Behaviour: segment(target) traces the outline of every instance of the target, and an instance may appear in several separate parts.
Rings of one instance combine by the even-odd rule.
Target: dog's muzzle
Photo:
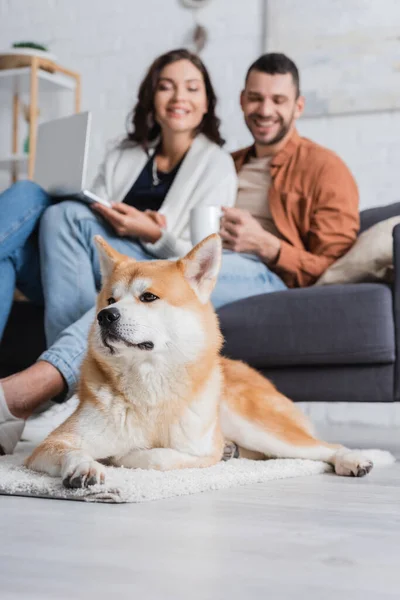
[[[97,316],[97,320],[100,326],[102,340],[105,346],[113,353],[114,351],[110,343],[117,341],[124,343],[127,347],[138,348],[141,350],[151,351],[154,347],[154,343],[151,341],[145,341],[135,344],[125,338],[118,330],[119,321],[121,314],[117,307],[109,307],[101,310]]]

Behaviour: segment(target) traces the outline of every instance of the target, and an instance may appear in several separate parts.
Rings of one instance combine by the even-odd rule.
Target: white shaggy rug
[[[333,470],[326,463],[299,459],[278,459],[263,461],[255,461],[243,459],[233,459],[205,469],[188,469],[165,472],[107,467],[106,485],[98,485],[84,490],[69,490],[63,487],[61,479],[33,472],[22,466],[25,458],[30,454],[34,447],[71,414],[77,405],[77,398],[72,398],[67,403],[54,406],[37,417],[28,420],[23,436],[24,441],[18,445],[16,453],[12,456],[0,457],[0,494],[96,502],[121,503],[129,503],[150,501],[239,486],[247,485],[281,479],[320,474]],[[388,452],[362,451],[369,455],[376,466],[390,464],[395,460]]]
[[[277,459],[265,461],[255,461],[243,459],[233,459],[227,462],[222,462],[212,467],[201,469],[188,469],[165,472],[107,467],[106,483],[81,490],[69,490],[63,487],[61,479],[33,472],[21,466],[28,453],[21,443],[20,449],[16,454],[0,458],[0,494],[97,502],[120,503],[142,502],[192,494],[201,492],[301,476],[320,474],[331,470],[326,463],[296,459]]]

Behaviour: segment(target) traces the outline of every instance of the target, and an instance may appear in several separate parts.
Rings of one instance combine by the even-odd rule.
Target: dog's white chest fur
[[[91,390],[102,405],[102,411],[93,411],[88,406],[82,411],[79,427],[86,431],[90,430],[90,423],[93,418],[102,420],[103,436],[95,442],[102,455],[115,458],[114,462],[119,463],[119,458],[134,450],[143,450],[156,447],[173,449],[198,456],[208,455],[212,452],[219,430],[218,411],[221,389],[221,375],[217,367],[197,394],[188,402],[187,396],[188,390],[182,378],[176,376],[170,377],[160,374],[156,376],[145,373],[134,382],[126,382],[123,396],[116,395],[110,386],[106,385]],[[96,441],[92,439],[91,444]]]
[[[185,409],[177,422],[170,425],[169,430],[171,446],[189,454],[194,454],[199,456],[211,454],[215,442],[215,438],[218,433],[219,425],[218,409],[221,395],[221,373],[217,367],[200,392],[194,399]]]

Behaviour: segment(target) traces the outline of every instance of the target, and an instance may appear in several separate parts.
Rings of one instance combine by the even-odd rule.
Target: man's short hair
[[[300,96],[300,80],[298,68],[292,60],[282,53],[266,53],[259,57],[249,68],[246,75],[246,84],[250,73],[253,70],[272,75],[279,74],[285,74],[290,73],[292,76],[293,82],[296,89],[296,97]]]

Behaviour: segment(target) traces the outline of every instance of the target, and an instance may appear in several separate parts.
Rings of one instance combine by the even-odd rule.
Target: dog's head
[[[217,279],[221,261],[221,241],[218,235],[212,235],[199,244],[185,257],[176,261],[161,261],[138,262],[117,252],[99,236],[94,237],[99,253],[103,284],[97,303],[97,319],[92,329],[91,346],[105,357],[126,358],[130,360],[144,360],[173,355],[178,363],[192,362],[205,350],[211,347],[220,350],[221,338],[216,317],[209,300]]]

